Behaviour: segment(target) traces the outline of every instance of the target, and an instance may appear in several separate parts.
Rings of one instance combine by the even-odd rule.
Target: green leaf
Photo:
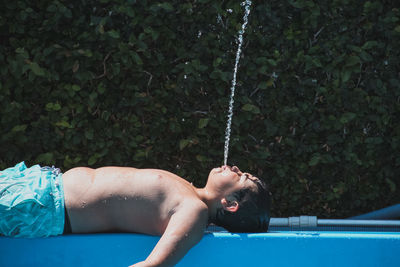
[[[368,53],[364,51],[363,50],[360,54],[361,59],[365,62],[369,62],[373,61],[373,57]]]
[[[386,183],[389,185],[390,190],[392,193],[396,192],[396,188],[397,188],[396,184],[390,179],[389,178],[385,178]]]
[[[357,56],[350,56],[346,61],[346,66],[352,66],[356,65],[360,63],[360,58]]]
[[[267,81],[263,81],[258,84],[258,88],[259,88],[263,90],[268,89],[266,88],[270,87],[274,85],[274,81],[272,78]]]
[[[61,105],[57,103],[53,105],[53,110],[55,111],[59,111],[61,109]]]
[[[315,153],[317,154],[314,154],[308,164],[310,165],[308,166],[315,166],[319,163],[321,159],[321,155],[319,153]]]
[[[263,89],[267,89],[268,86],[266,81],[263,81],[258,84],[258,88]]]
[[[319,59],[318,58],[314,58],[312,61],[313,65],[317,67],[323,67],[323,66]]]
[[[158,4],[158,5],[160,8],[166,10],[164,11],[170,12],[174,10],[174,8],[170,3],[166,2],[164,3]]]
[[[90,166],[94,165],[97,161],[97,157],[98,156],[95,155],[91,156],[88,160],[88,165]]]
[[[25,49],[23,48],[17,48],[16,47],[15,52],[19,54],[25,53]]]
[[[59,111],[61,109],[61,105],[57,103],[53,103],[49,102],[51,103],[47,103],[45,107],[46,110],[49,111]]]
[[[106,88],[105,88],[103,83],[100,83],[97,88],[97,92],[98,90],[99,94],[103,94],[106,90]]]
[[[343,124],[345,124],[351,121],[356,118],[357,115],[354,113],[349,112],[345,113],[341,116],[340,121]]]
[[[27,126],[26,124],[21,124],[23,125],[18,125],[14,126],[11,130],[11,132],[22,132],[26,130]]]
[[[276,61],[272,59],[268,59],[267,62],[272,66],[277,66],[277,62]]]
[[[180,150],[183,150],[190,142],[190,140],[185,139],[181,139],[183,140],[180,140],[179,145]]]
[[[14,51],[20,56],[25,59],[28,59],[29,58],[29,54],[28,53],[25,49],[26,48],[18,48]]]
[[[133,51],[133,52],[130,53],[131,56],[133,60],[136,64],[141,65],[143,64],[143,62],[141,58],[137,53]]]
[[[307,2],[303,0],[296,0],[298,1],[292,0],[287,1],[289,2],[289,4],[296,8],[303,8],[307,6]]]
[[[207,118],[204,118],[200,119],[198,124],[198,128],[202,129],[202,128],[206,127],[209,121],[209,119]]]
[[[346,68],[344,68],[341,73],[342,82],[345,83],[351,78],[352,72],[350,69]]]
[[[35,75],[40,76],[44,76],[45,74],[44,69],[40,67],[37,63],[33,62],[31,63],[30,64],[30,68]]]
[[[140,161],[144,159],[145,157],[146,159],[146,151],[140,150],[138,150],[133,157],[133,160],[136,161]]]
[[[76,92],[81,90],[81,87],[78,85],[74,85],[76,84],[72,85],[72,87],[71,87],[73,91],[75,91]]]
[[[378,42],[376,41],[367,41],[362,47],[362,49],[367,50],[368,50],[377,46],[378,44]]]
[[[86,130],[85,131],[85,137],[89,140],[93,140],[94,132],[95,131],[91,128]]]
[[[260,113],[260,109],[256,106],[251,104],[245,104],[242,108],[242,110],[254,113],[254,114],[258,114]]]
[[[46,153],[44,153],[39,155],[36,159],[37,162],[40,163],[44,163],[49,165],[53,162],[54,156],[54,154],[50,152]]]
[[[73,128],[70,124],[69,122],[63,120],[63,121],[56,122],[55,125],[59,127],[66,128]]]
[[[258,57],[255,59],[255,63],[259,65],[263,65],[267,62],[267,58],[265,57]]]
[[[47,111],[52,111],[53,109],[54,104],[52,103],[47,103],[45,107]]]
[[[205,156],[200,155],[196,155],[196,160],[200,162],[204,162],[208,160],[207,159]]]
[[[220,64],[222,61],[223,60],[219,57],[217,58],[213,61],[213,66],[216,67],[219,65],[220,65]]]
[[[116,39],[120,38],[120,33],[118,31],[114,30],[111,30],[107,32],[109,36]]]

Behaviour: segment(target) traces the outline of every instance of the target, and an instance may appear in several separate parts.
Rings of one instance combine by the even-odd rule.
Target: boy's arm
[[[145,261],[132,265],[136,267],[143,266],[174,266],[189,250],[192,247],[201,240],[208,221],[208,209],[202,205],[191,205],[188,203],[174,214],[171,217],[167,227],[164,233],[151,253]]]

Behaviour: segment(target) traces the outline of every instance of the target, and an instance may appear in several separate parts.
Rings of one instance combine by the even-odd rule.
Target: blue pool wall
[[[177,266],[230,266],[272,266],[276,267],[283,266],[287,267],[296,266],[318,267],[323,266],[365,266],[381,266],[390,267],[399,266],[400,240],[400,233],[326,232],[270,232],[268,233],[244,234],[220,233],[209,233],[181,260]],[[44,238],[27,239],[0,237],[0,266],[128,266],[145,259],[157,242],[159,237],[136,234],[125,234],[100,234],[72,235]]]

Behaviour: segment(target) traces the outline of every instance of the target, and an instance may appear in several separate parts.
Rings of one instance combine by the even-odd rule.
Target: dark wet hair
[[[250,188],[246,188],[232,194],[239,203],[239,209],[235,212],[230,212],[222,208],[219,208],[216,213],[215,224],[224,228],[231,232],[266,232],[268,229],[270,218],[270,211],[271,195],[266,184],[260,180],[256,180],[255,182],[257,186],[257,191],[253,190]]]

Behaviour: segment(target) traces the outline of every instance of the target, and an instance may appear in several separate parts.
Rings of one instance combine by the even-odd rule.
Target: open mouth
[[[226,165],[222,166],[221,165],[221,169],[224,170],[222,171],[229,170],[237,174],[239,174],[239,170],[240,171],[238,167],[236,166],[231,166],[233,167]]]
[[[221,166],[221,169],[224,170],[228,169],[231,170],[231,167],[227,165]]]
[[[237,166],[233,166],[231,169],[231,171],[232,171],[236,173],[240,172],[239,171],[239,170]]]

